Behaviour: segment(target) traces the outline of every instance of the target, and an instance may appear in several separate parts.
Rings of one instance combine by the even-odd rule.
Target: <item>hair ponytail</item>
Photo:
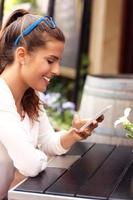
[[[8,26],[13,22],[17,20],[19,17],[23,17],[24,15],[29,14],[29,12],[23,9],[17,9],[19,10],[15,10],[9,17],[7,21],[4,25],[3,29],[4,29]]]
[[[19,33],[18,32],[18,27],[16,26],[20,26],[20,23],[18,23],[18,17],[20,22],[20,17],[22,17],[27,14],[29,14],[29,12],[23,9],[18,9],[11,14],[8,19],[4,25],[2,25],[2,28],[0,32],[0,65],[3,69],[7,64],[12,64],[12,63],[14,59],[14,48],[13,44],[15,39]]]

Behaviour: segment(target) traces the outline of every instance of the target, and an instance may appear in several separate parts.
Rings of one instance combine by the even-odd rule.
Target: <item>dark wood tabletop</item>
[[[86,199],[105,200],[103,199],[112,200],[133,200],[133,158],[132,147],[126,146],[119,146],[104,144],[96,144],[84,142],[80,142],[73,146],[69,152],[65,155],[61,156],[57,156],[53,158],[46,169],[36,177],[26,179],[25,181],[9,191],[9,200],[13,200],[48,199],[46,200],[55,199],[66,199],[77,200]]]

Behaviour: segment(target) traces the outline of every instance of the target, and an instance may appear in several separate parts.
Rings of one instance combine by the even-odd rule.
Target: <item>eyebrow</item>
[[[56,57],[58,56],[50,55],[47,57],[52,58],[56,60],[61,60],[63,58]]]

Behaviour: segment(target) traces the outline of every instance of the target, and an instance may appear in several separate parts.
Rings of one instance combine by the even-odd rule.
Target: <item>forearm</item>
[[[62,136],[61,137],[61,141],[60,142],[62,146],[64,149],[68,149],[71,148],[72,145],[75,144],[78,140],[76,136],[76,134],[74,130],[72,128],[69,132],[68,130],[68,133]]]
[[[63,135],[60,140],[60,142],[62,146],[64,149],[68,149],[72,147],[71,146],[77,142],[85,139],[92,134],[92,132],[95,126],[98,126],[95,124],[93,125],[92,123],[92,127],[90,129],[82,130],[84,131],[79,131],[79,130],[75,128],[71,128],[66,135]]]

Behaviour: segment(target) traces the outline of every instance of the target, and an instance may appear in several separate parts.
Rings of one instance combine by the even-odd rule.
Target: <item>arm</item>
[[[35,148],[28,138],[28,136],[25,131],[22,127],[17,115],[14,113],[1,111],[0,114],[0,140],[1,142],[5,147],[10,157],[13,161],[15,167],[25,176],[35,176],[40,172],[46,168],[47,162],[47,156],[41,151]]]
[[[77,131],[79,130],[79,128],[87,121],[75,118],[73,121],[72,127],[69,131],[65,131],[63,135],[63,131],[61,132],[55,132],[52,127],[50,123],[46,114],[45,110],[42,107],[43,111],[41,113],[39,121],[39,135],[38,142],[39,148],[47,154],[50,155],[60,155],[65,153],[70,149],[72,145],[78,141],[85,139],[92,134],[93,129],[97,127],[98,125],[98,121],[94,121],[89,127],[81,132]]]
[[[46,112],[43,107],[41,109],[39,121],[39,131],[38,144],[38,148],[44,152],[48,155],[60,155],[65,153],[69,150],[63,148],[62,144],[61,143],[61,137],[66,134],[66,131],[63,131],[55,132],[53,128],[50,123],[48,118]]]
[[[72,124],[72,128],[70,128],[70,129],[67,133],[67,134],[61,137],[61,146],[62,144],[63,148],[68,149],[75,143],[78,141],[80,141],[84,139],[88,138],[89,135],[90,137],[93,131],[98,125],[98,123],[103,121],[104,117],[102,114],[97,120],[93,120],[90,124],[89,126],[82,130],[81,127],[89,121],[87,120],[85,120],[81,119],[77,116],[74,117]]]

